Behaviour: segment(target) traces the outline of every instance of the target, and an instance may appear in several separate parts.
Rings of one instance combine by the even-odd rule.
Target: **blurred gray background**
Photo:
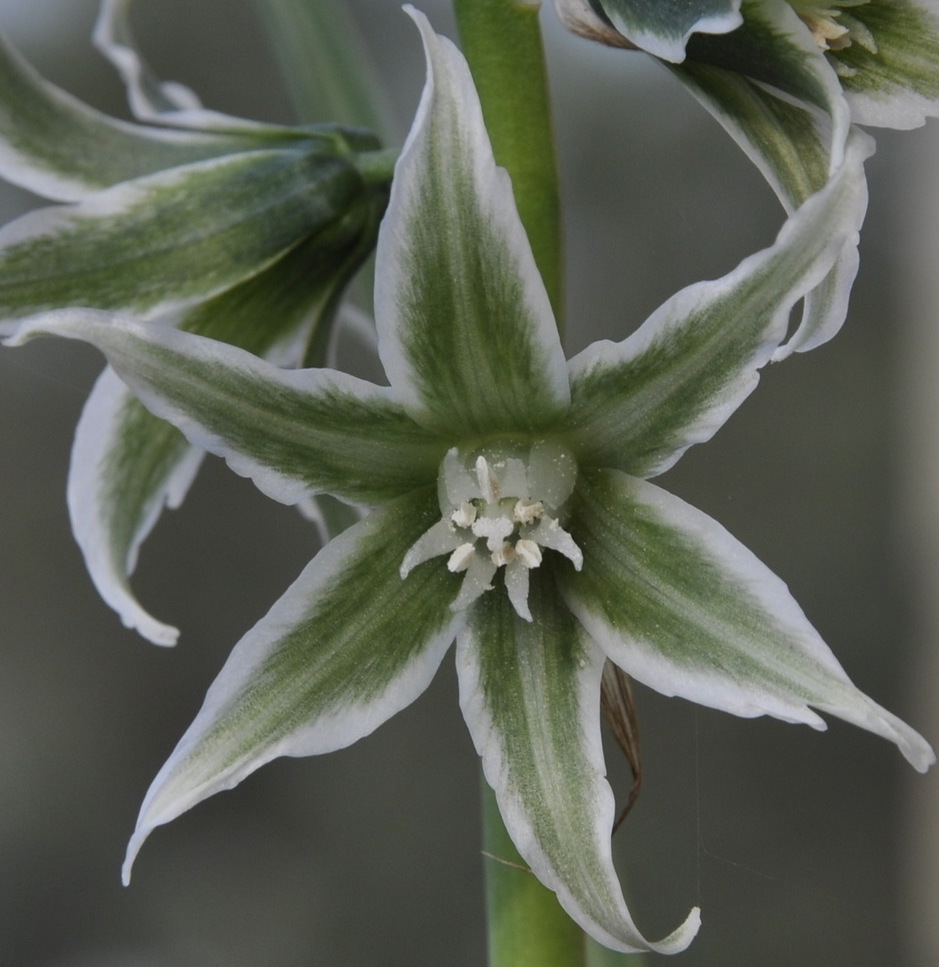
[[[150,837],[127,890],[118,883],[123,850],[147,785],[190,720],[232,644],[266,610],[315,550],[314,534],[295,512],[271,503],[212,459],[183,509],[167,515],[144,549],[134,585],[153,613],[183,629],[176,650],[158,649],[127,631],[95,595],[69,531],[64,494],[71,433],[101,360],[85,346],[45,341],[0,353],[0,650],[0,967],[334,967],[380,963],[386,967],[483,967],[484,955],[477,765],[458,711],[450,661],[426,696],[370,738],[327,758],[279,761]],[[767,371],[759,389],[714,441],[689,453],[662,483],[716,517],[784,578],[860,687],[938,741],[932,620],[936,478],[933,379],[934,254],[939,231],[935,129],[884,137],[869,167],[872,199],[849,323],[832,345]],[[646,777],[643,795],[615,841],[627,893],[640,927],[652,937],[672,929],[694,903],[703,906],[703,932],[679,962],[690,967],[930,967],[939,960],[939,942],[929,933],[936,911],[937,777],[917,777],[886,742],[834,721],[828,734],[765,720],[740,720],[638,689]],[[599,49],[562,32],[544,10],[565,190],[570,352],[601,336],[622,339],[679,286],[722,273],[773,237],[782,220],[776,201],[734,145],[668,75],[643,57]],[[263,37],[245,0],[140,0],[139,33],[159,74],[192,85],[210,107],[267,120],[289,120],[288,104]],[[93,0],[0,1],[0,26],[49,78],[105,110],[126,117],[121,86],[87,41],[96,12]],[[354,3],[405,131],[419,94],[423,68],[417,34],[392,0]],[[29,195],[2,185],[0,209],[4,222],[36,203]],[[438,29],[454,34],[446,3],[423,3]],[[626,767],[611,752],[610,773],[622,783]]]

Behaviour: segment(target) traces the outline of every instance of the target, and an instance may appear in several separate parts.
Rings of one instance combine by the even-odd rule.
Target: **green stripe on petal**
[[[582,465],[614,467],[644,478],[665,471],[690,445],[709,439],[756,386],[759,368],[767,362],[785,336],[791,307],[823,280],[848,245],[854,245],[867,201],[863,164],[871,149],[870,138],[853,131],[845,162],[823,191],[812,197],[785,223],[772,247],[744,260],[732,273],[717,281],[696,284],[678,293],[661,307],[630,337],[621,343],[597,342],[571,360],[572,407],[568,419],[568,439]]]
[[[735,30],[741,23],[740,0],[684,0],[680,2],[663,2],[659,0],[590,0],[592,6],[602,11],[614,26],[636,46],[666,61],[681,62],[685,56],[685,46],[693,33],[722,34]]]
[[[0,38],[0,172],[3,178],[50,199],[76,202],[93,191],[162,170],[214,157],[276,145],[274,135],[293,144],[299,135],[286,129],[268,132],[265,138],[255,131],[219,133],[160,130],[119,121],[94,110],[39,76],[5,41]]]
[[[723,69],[688,61],[671,69],[722,125],[765,176],[789,215],[811,195],[824,187],[828,179],[833,157],[843,158],[844,144],[832,145],[832,127],[824,114],[783,100],[749,78]],[[836,334],[846,318],[848,298],[858,265],[857,241],[850,238],[832,269],[823,281],[805,297],[801,321],[795,333],[773,356],[777,360],[795,351],[806,351],[824,343]]]
[[[564,572],[562,593],[581,622],[611,660],[630,675],[666,695],[676,695],[748,718],[765,714],[823,729],[826,725],[809,707],[821,710],[891,740],[917,769],[924,772],[936,758],[923,737],[857,690],[789,593],[787,587],[716,521],[654,485],[614,471],[592,471],[580,477],[574,497],[570,524],[585,555],[581,573]]]
[[[19,344],[41,334],[86,340],[101,349],[120,376],[155,414],[177,425],[195,445],[225,457],[232,469],[253,479],[261,490],[283,503],[295,503],[315,492],[327,492],[353,503],[377,504],[435,481],[447,445],[415,424],[395,400],[392,391],[332,370],[283,370],[237,348],[167,327],[122,321],[108,315],[85,310],[63,310],[24,324],[12,344]]]
[[[556,893],[563,907],[588,933],[607,946],[630,953],[649,949],[672,954],[685,948],[698,930],[698,912],[694,909],[684,925],[660,943],[649,942],[638,932],[626,907],[612,862],[610,838],[615,808],[612,792],[606,782],[599,724],[600,679],[605,656],[583,633],[558,595],[552,576],[546,568],[533,571],[529,596],[534,622],[520,620],[502,589],[483,595],[470,610],[468,626],[457,638],[457,662],[462,710],[508,831],[519,852],[539,879]]]
[[[809,31],[786,0],[744,0],[741,9],[744,16],[743,26],[729,34],[718,36],[696,35],[688,44],[688,59],[731,70],[767,85],[800,102],[811,104],[830,115],[834,126],[832,164],[837,167],[841,160],[838,149],[846,139],[850,113],[837,76]]]
[[[420,492],[387,505],[341,535],[318,554],[268,614],[239,642],[207,694],[203,708],[154,781],[143,804],[124,868],[125,882],[136,853],[153,827],[170,821],[213,793],[231,788],[263,764],[281,755],[316,755],[347,746],[365,736],[418,697],[429,684],[461,621],[449,608],[460,579],[432,562],[416,569],[403,581],[397,571],[408,547],[440,515],[433,487]]]
[[[396,168],[388,210],[379,235],[375,295],[380,351],[389,379],[413,417],[427,426],[463,433],[489,433],[533,430],[550,424],[569,401],[566,365],[548,298],[515,206],[507,173],[495,165],[477,96],[465,61],[452,43],[433,34],[422,15],[412,11],[423,37],[428,63],[428,78],[416,118]]]
[[[154,416],[133,396],[111,370],[105,370],[86,404],[73,445],[68,487],[68,501],[73,532],[84,555],[87,568],[102,598],[119,613],[124,623],[157,644],[173,644],[177,631],[153,619],[138,603],[129,585],[139,547],[152,529],[165,506],[176,507],[182,502],[199,463],[199,454],[175,427]],[[300,246],[259,275],[190,310],[181,320],[181,327],[288,364],[300,364],[313,331],[316,345],[325,349],[334,304],[347,275],[342,262],[355,261],[359,225],[350,224],[347,233],[334,232],[331,248],[322,236]]]
[[[348,163],[313,152],[281,150],[252,152],[193,164],[116,186],[93,195],[78,205],[42,209],[24,216],[0,230],[0,314],[15,317],[66,306],[86,306],[152,316],[208,297],[257,273],[294,246],[342,216],[364,191],[361,178]]]
[[[921,126],[926,118],[939,113],[939,13],[934,3],[915,3],[908,0],[868,0],[863,4],[844,11],[867,30],[875,46],[857,39],[850,46],[832,53],[848,96],[854,119],[858,123],[905,129]]]

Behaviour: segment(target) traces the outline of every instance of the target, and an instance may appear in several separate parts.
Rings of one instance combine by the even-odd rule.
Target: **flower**
[[[508,829],[521,855],[577,922],[601,943],[621,951],[685,949],[699,927],[697,909],[665,940],[650,943],[633,924],[612,866],[610,838],[615,803],[605,777],[599,730],[600,679],[607,660],[659,691],[746,716],[766,715],[825,728],[812,706],[889,738],[920,771],[935,759],[925,740],[856,689],[780,581],[713,520],[651,483],[693,444],[708,439],[747,396],[786,330],[790,308],[825,274],[859,224],[866,201],[862,165],[871,147],[863,134],[852,135],[840,171],[789,219],[774,244],[720,279],[683,289],[623,343],[597,342],[567,363],[505,172],[495,164],[468,69],[457,49],[414,11],[428,57],[428,80],[397,169],[378,244],[375,296],[380,351],[390,386],[381,387],[330,369],[282,370],[240,349],[175,329],[153,327],[86,310],[65,310],[22,324],[14,343],[49,333],[93,342],[146,404],[273,497],[289,504],[321,491],[370,508],[366,517],[326,545],[265,617],[241,639],[206,696],[205,704],[150,788],[129,847],[125,875],[149,832],[278,756],[318,754],[345,747],[376,728],[423,692],[455,637],[462,711]]]
[[[99,47],[123,73],[138,124],[122,122],[95,111],[39,77],[13,50],[0,41],[0,176],[61,204],[29,213],[0,229],[0,333],[13,333],[25,315],[73,305],[115,310],[157,324],[170,324],[240,346],[284,364],[324,363],[333,318],[346,284],[372,248],[387,197],[390,164],[373,168],[380,144],[369,132],[326,124],[295,128],[257,123],[205,110],[192,92],[178,84],[160,84],[136,52],[127,19],[128,0],[104,0],[94,35]],[[104,371],[88,400],[76,434],[67,494],[73,529],[97,589],[128,625],[158,644],[173,644],[177,631],[148,615],[128,585],[139,547],[165,506],[182,502],[202,457],[178,432],[144,410],[110,369]]]
[[[910,129],[939,112],[939,13],[933,0],[835,0],[831,3],[799,0],[697,0],[688,3],[640,2],[636,0],[554,0],[561,19],[573,31],[611,46],[642,49],[658,57],[730,134],[766,177],[788,214],[821,188],[842,161],[851,123]],[[847,294],[858,267],[856,247],[848,243],[829,274],[807,298],[800,326],[775,355],[776,359],[815,348],[833,337],[845,320]]]

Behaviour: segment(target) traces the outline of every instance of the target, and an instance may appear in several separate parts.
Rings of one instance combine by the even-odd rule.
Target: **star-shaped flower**
[[[239,346],[287,365],[324,364],[335,311],[348,281],[372,249],[387,197],[388,161],[384,175],[371,180],[367,164],[378,155],[379,142],[369,132],[330,125],[291,128],[235,118],[204,109],[195,94],[177,83],[159,83],[135,49],[128,21],[130,0],[104,0],[95,33],[98,46],[122,73],[138,124],[114,120],[78,101],[45,80],[0,39],[0,176],[60,204],[31,212],[0,229],[0,333],[12,334],[23,317],[72,305],[114,310],[159,324],[170,324]],[[75,439],[67,494],[73,529],[99,592],[128,625],[158,644],[173,644],[178,632],[148,614],[134,597],[129,582],[139,548],[165,506],[181,503],[203,456],[174,429],[146,412],[109,368],[102,374],[88,400]]]
[[[713,520],[651,483],[691,445],[709,438],[747,396],[786,330],[790,308],[823,276],[858,226],[866,201],[861,165],[870,148],[864,135],[853,136],[838,174],[787,222],[773,246],[744,261],[727,276],[680,291],[623,343],[597,342],[567,363],[506,175],[495,165],[468,68],[456,48],[416,13],[429,63],[427,85],[398,165],[378,247],[376,298],[380,353],[391,386],[381,387],[326,368],[287,372],[236,348],[191,334],[72,309],[23,326],[17,340],[50,333],[94,342],[147,405],[275,498],[290,503],[322,491],[371,508],[365,518],[325,546],[263,619],[240,641],[206,697],[205,705],[150,788],[128,851],[126,872],[149,832],[278,756],[323,753],[356,742],[423,692],[455,637],[462,710],[510,834],[525,860],[580,925],[602,943],[619,950],[675,952],[687,946],[699,926],[697,909],[667,939],[647,942],[629,916],[611,860],[612,793],[606,781],[599,730],[600,679],[607,659],[656,690],[745,716],[768,715],[825,728],[812,706],[888,738],[921,771],[935,758],[925,740],[856,689],[779,580]]]

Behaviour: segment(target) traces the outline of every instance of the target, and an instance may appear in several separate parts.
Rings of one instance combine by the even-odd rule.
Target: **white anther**
[[[522,498],[517,501],[513,510],[513,517],[516,523],[521,524],[530,524],[544,516],[544,504],[540,501],[533,501],[527,498]]]
[[[499,549],[491,553],[490,558],[492,562],[497,568],[505,565],[515,559],[516,555],[516,549],[510,542],[505,541]]]
[[[474,544],[467,542],[456,548],[449,557],[447,565],[449,571],[453,573],[459,573],[467,570],[475,556],[475,548]]]
[[[477,515],[476,507],[472,503],[464,501],[460,505],[450,516],[451,521],[457,528],[469,528],[476,519]]]
[[[534,541],[525,539],[520,539],[515,546],[515,554],[524,566],[529,569],[533,569],[539,567],[542,561],[542,551],[540,546]]]

